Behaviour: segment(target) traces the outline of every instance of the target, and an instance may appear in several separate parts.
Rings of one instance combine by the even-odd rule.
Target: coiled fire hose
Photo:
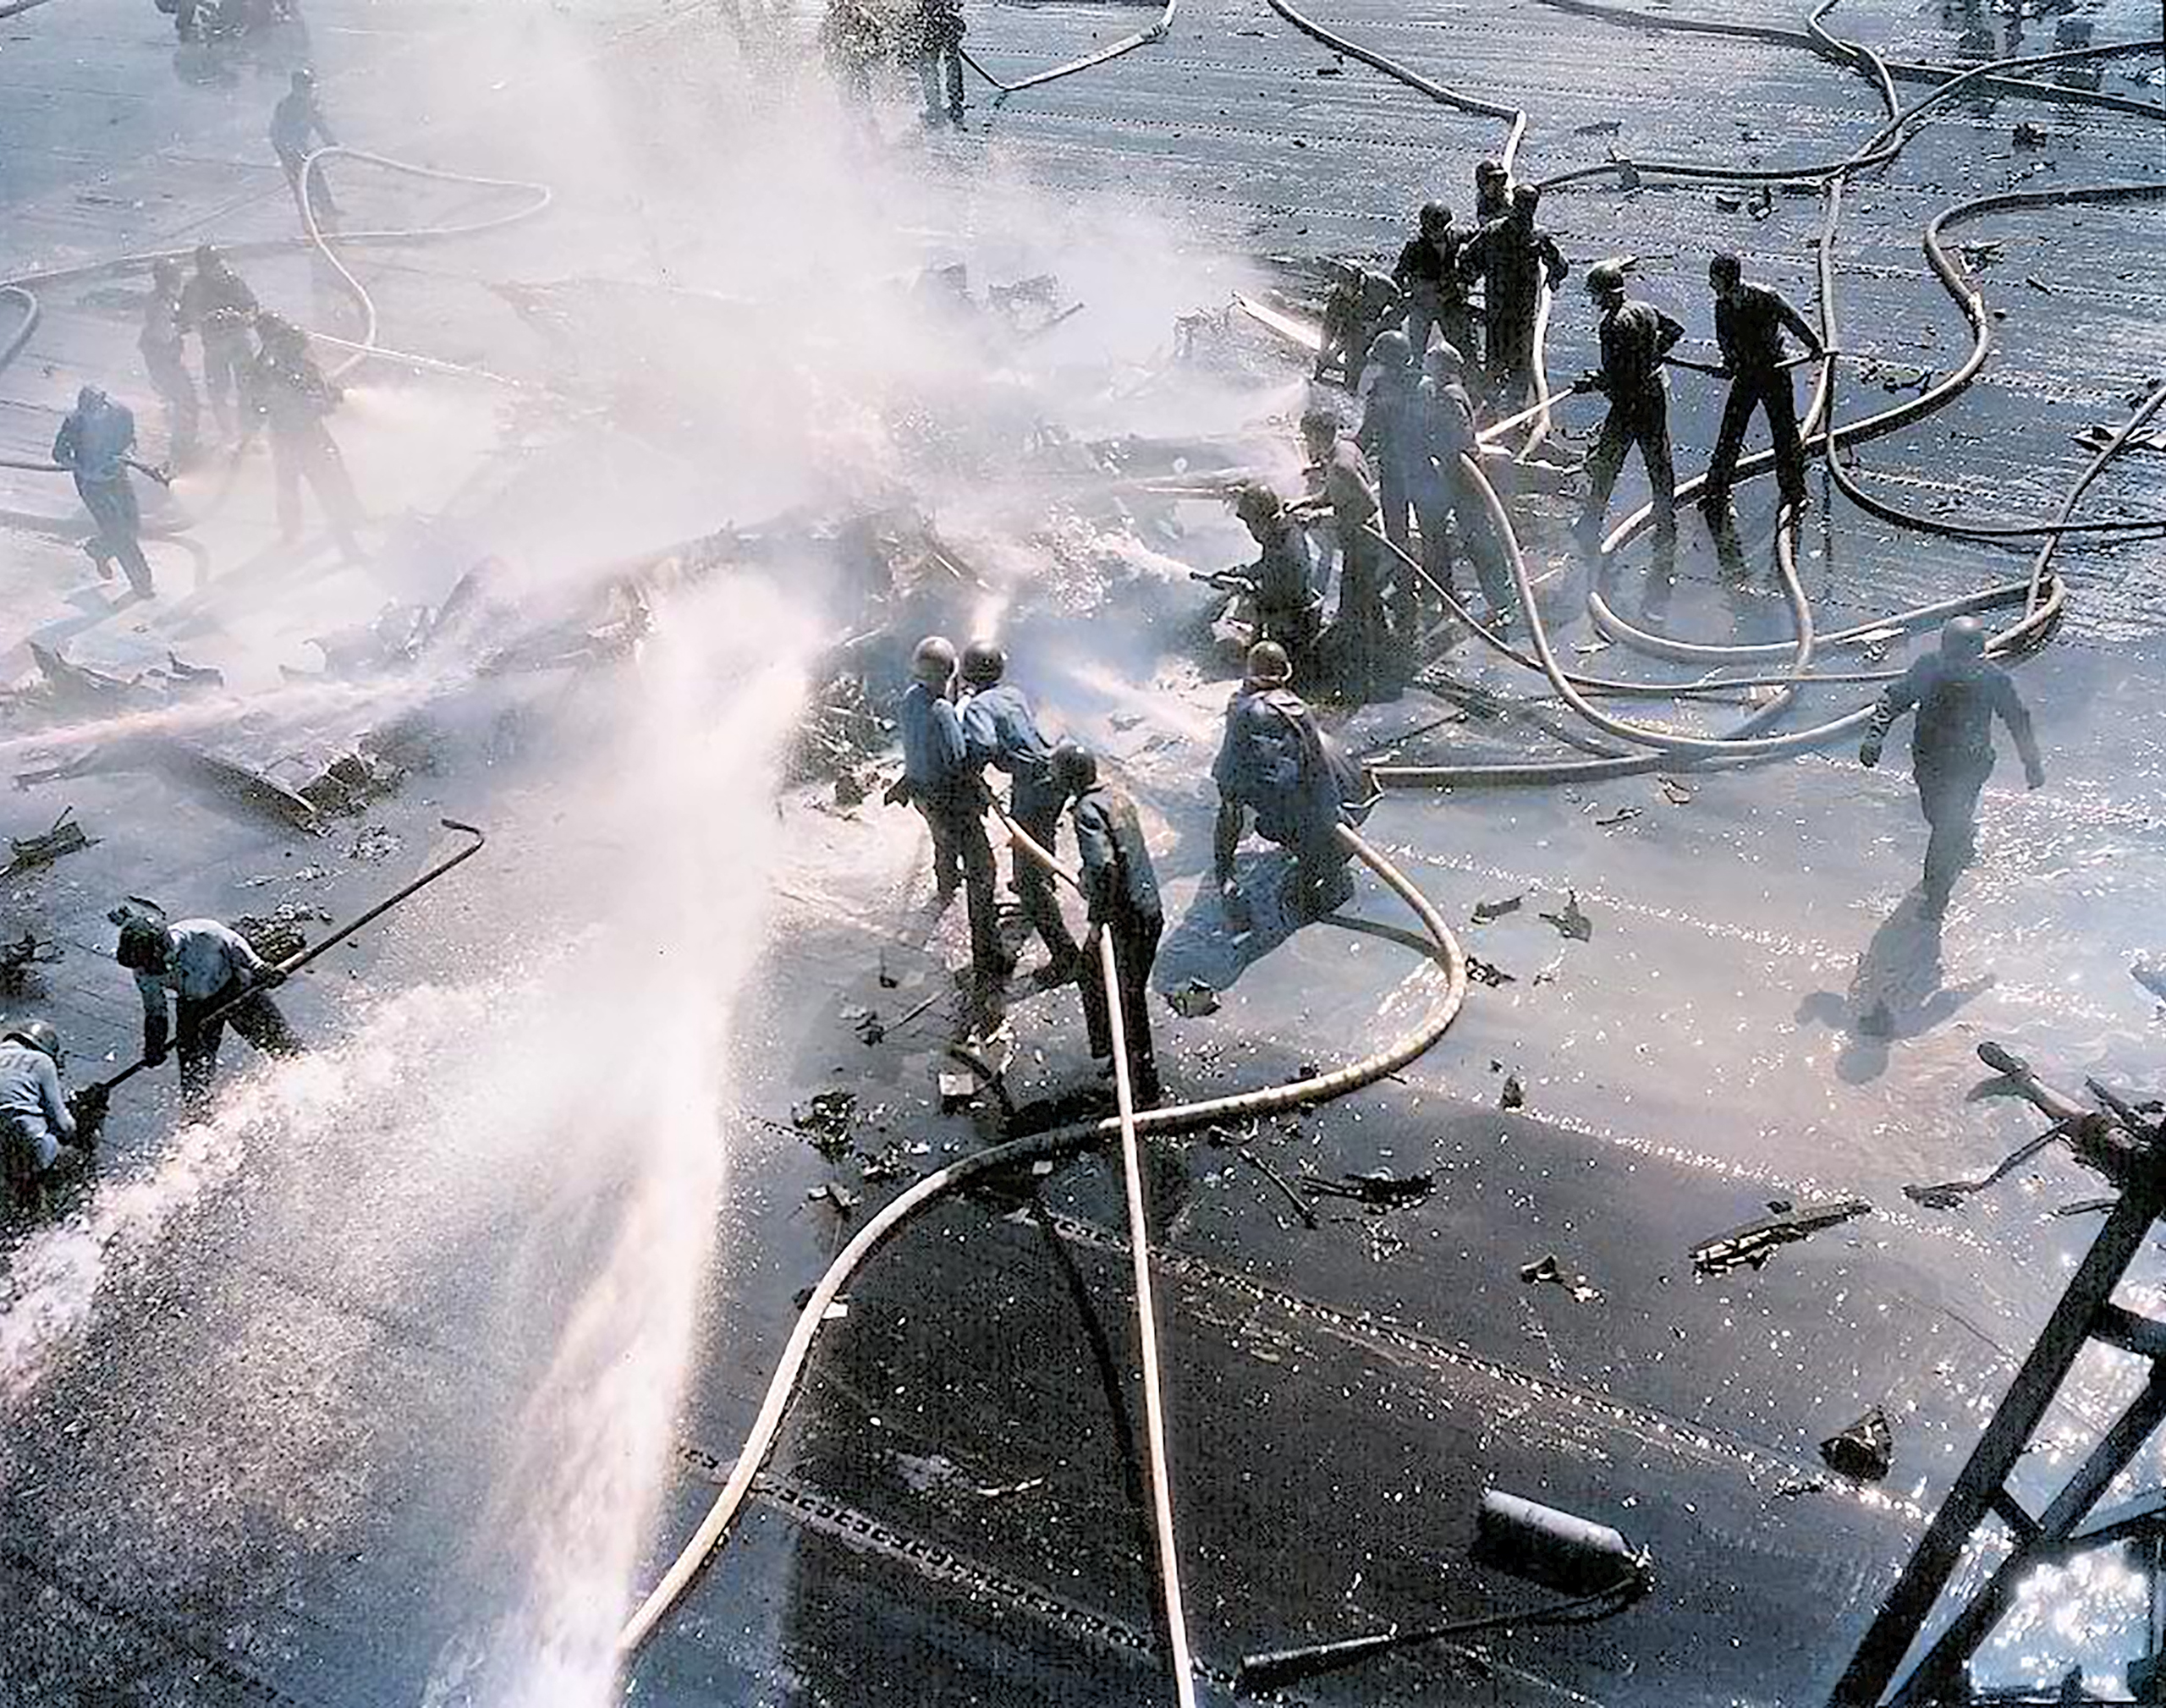
[[[1616,618],[1597,588],[1589,596],[1590,615],[1611,639],[1679,662],[1723,665],[1790,655],[1789,676],[1679,685],[1586,682],[1561,670],[1550,650],[1515,537],[1487,481],[1471,464],[1467,470],[1513,564],[1515,585],[1537,649],[1532,659],[1506,645],[1444,592],[1448,607],[1482,640],[1519,663],[1542,671],[1570,709],[1606,733],[1654,750],[1652,755],[1604,755],[1590,761],[1480,766],[1382,766],[1372,773],[1387,787],[1431,787],[1479,783],[1587,782],[1670,766],[1768,757],[1839,738],[1870,716],[1869,707],[1808,730],[1780,736],[1756,733],[1785,710],[1796,685],[1814,678],[1809,671],[1811,636],[1792,556],[1788,514],[1778,518],[1776,563],[1797,632],[1792,641],[1745,648],[1701,645],[1645,633]],[[1833,456],[1837,447],[1899,428],[1957,395],[1982,367],[1991,349],[1991,319],[1978,293],[1939,241],[1948,227],[1993,211],[2069,201],[2150,198],[2166,194],[2166,187],[2146,184],[1992,195],[1947,210],[1926,232],[1926,251],[1937,275],[1962,305],[1973,332],[1973,350],[1963,367],[1918,399],[1832,430],[1822,424],[1833,409],[1834,362],[1825,359],[1804,422],[1809,446],[1819,450],[1838,488],[1881,519],[1953,537],[2002,543],[2066,531],[2130,534],[2156,530],[2158,519],[2074,524],[2068,507],[2056,523],[1969,524],[1916,516],[1861,492]],[[1825,165],[1740,172],[1690,162],[1613,162],[1551,177],[1544,187],[1604,174],[1763,181],[1823,178],[1828,201],[1818,253],[1823,327],[1834,349],[1833,253],[1844,180],[1853,173],[1894,159],[1918,120],[1963,89],[2012,68],[2053,65],[2158,49],[2160,42],[2125,43],[2000,61],[1946,75],[1941,87],[1906,110],[1898,105],[1888,67],[1870,50],[1834,36],[1822,25],[1836,0],[1822,0],[1810,16],[1806,42],[1831,58],[1870,73],[1888,118],[1850,157]],[[1742,728],[1713,738],[1685,735],[1608,718],[1580,690],[1678,696],[1760,685],[1778,685],[1783,691]],[[2044,634],[2057,618],[2065,595],[2040,568],[2027,585],[1993,588],[1956,609],[2024,601],[2026,618],[1993,642],[1996,651],[2010,651]],[[1448,90],[1313,23],[1282,0],[1269,0],[1274,10],[1304,32],[1449,106],[1497,116],[1504,110]],[[1844,631],[1829,641],[1852,644],[1955,612],[1939,606]],[[1622,521],[1602,546],[1606,557],[1653,520],[1651,504]],[[1772,451],[1740,460],[1740,476],[1772,467]],[[1845,673],[1845,679],[1882,680],[1900,673]],[[1680,500],[1704,488],[1704,476],[1680,486]],[[1484,431],[1485,440],[1515,424],[1509,421]],[[2029,85],[2021,92],[2050,94],[2051,85]],[[2149,117],[2162,110],[2135,102]]]
[[[1337,832],[1344,845],[1410,908],[1430,939],[1429,957],[1443,974],[1443,983],[1420,1023],[1388,1046],[1343,1068],[1252,1091],[1138,1112],[1125,1121],[1119,1118],[1072,1125],[993,1146],[946,1166],[914,1184],[871,1216],[835,1259],[811,1293],[781,1354],[761,1406],[723,1489],[691,1538],[619,1634],[618,1651],[626,1661],[637,1654],[661,1621],[695,1582],[729,1533],[776,1442],[782,1423],[804,1380],[807,1360],[827,1308],[877,1248],[926,1207],[981,1178],[1036,1161],[1070,1156],[1124,1134],[1172,1134],[1236,1120],[1260,1118],[1336,1098],[1377,1082],[1417,1059],[1442,1038],[1464,1005],[1468,976],[1465,951],[1436,908],[1391,862],[1350,828]]]

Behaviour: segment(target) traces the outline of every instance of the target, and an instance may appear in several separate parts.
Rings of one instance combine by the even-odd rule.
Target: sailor
[[[267,134],[298,204],[301,201],[302,169],[315,141],[333,147],[338,140],[325,119],[317,99],[315,73],[305,68],[292,73],[289,93],[276,104]],[[340,211],[324,174],[319,170],[314,176],[311,194],[311,203],[323,214],[335,218]]]
[[[109,578],[117,559],[138,598],[156,597],[151,570],[140,546],[140,514],[129,472],[129,458],[136,441],[133,413],[93,386],[80,388],[74,409],[65,417],[52,448],[52,461],[71,474],[79,497],[97,527],[97,534],[84,545],[102,578]]]
[[[2031,717],[2008,672],[1986,656],[1986,633],[1976,618],[1959,617],[1942,628],[1938,651],[1919,658],[1880,696],[1859,755],[1868,768],[1878,764],[1888,732],[1899,715],[1916,708],[1911,744],[1914,780],[1929,831],[1921,887],[1927,911],[1936,915],[1943,912],[1956,880],[1974,859],[1979,795],[1996,762],[1991,733],[1995,717],[2006,724],[2024,766],[2027,788],[2036,790],[2045,780]]]
[[[1509,211],[1512,184],[1509,172],[1499,160],[1484,158],[1472,169],[1476,202],[1473,217],[1475,229],[1477,233],[1493,221],[1504,217]]]
[[[904,769],[883,797],[891,805],[911,804],[921,812],[932,836],[938,906],[945,907],[960,884],[966,892],[975,1019],[986,1018],[1015,961],[1003,952],[998,939],[993,859],[982,819],[989,795],[980,767],[970,763],[968,741],[950,695],[957,668],[957,651],[947,638],[933,634],[920,640],[912,657],[913,684],[903,697],[898,713]]]
[[[1552,235],[1535,224],[1542,192],[1535,185],[1521,184],[1511,189],[1509,212],[1486,223],[1462,248],[1460,266],[1465,279],[1484,279],[1487,387],[1490,406],[1502,413],[1523,402],[1533,386],[1535,332],[1542,287],[1554,290],[1570,271]]]
[[[1613,259],[1597,263],[1586,273],[1586,288],[1600,309],[1599,340],[1602,366],[1575,382],[1574,391],[1603,393],[1610,404],[1586,467],[1589,488],[1577,530],[1584,541],[1597,535],[1627,450],[1639,446],[1652,491],[1654,526],[1657,541],[1674,541],[1675,535],[1674,461],[1668,422],[1668,387],[1662,360],[1684,333],[1680,323],[1648,303],[1626,299],[1624,261]]]
[[[183,357],[184,324],[182,305],[184,277],[179,262],[167,257],[153,263],[151,288],[146,298],[139,345],[151,381],[165,408],[168,462],[175,467],[191,458],[195,449],[201,410],[195,387]]]
[[[256,417],[267,426],[276,484],[278,519],[283,538],[296,541],[302,534],[301,486],[305,481],[315,494],[332,533],[349,562],[364,557],[356,532],[366,519],[342,455],[325,422],[343,399],[343,391],[323,374],[308,351],[305,334],[280,317],[266,312],[258,318],[261,349],[253,368],[248,394]]]
[[[1412,365],[1410,343],[1403,332],[1393,331],[1378,337],[1373,351],[1378,375],[1371,390],[1358,438],[1377,476],[1383,530],[1401,553],[1410,548],[1410,510],[1419,525],[1421,568],[1441,585],[1450,587],[1453,572],[1449,494],[1437,470],[1432,429],[1421,388],[1425,376]],[[1418,650],[1419,577],[1394,554],[1388,558],[1390,599],[1403,670],[1412,671]]]
[[[1333,521],[1340,561],[1337,610],[1329,632],[1339,691],[1355,704],[1369,704],[1388,697],[1392,648],[1385,612],[1383,550],[1374,532],[1380,507],[1374,476],[1356,442],[1329,412],[1311,411],[1300,423],[1304,444],[1318,490],[1301,508],[1328,508]]]
[[[234,431],[237,422],[235,404],[245,417],[248,403],[247,376],[255,360],[250,336],[258,310],[256,299],[215,247],[205,243],[195,251],[195,272],[183,291],[181,319],[184,327],[201,338],[205,387],[215,420],[223,431]]]
[[[1320,345],[1312,376],[1321,382],[1335,368],[1346,391],[1357,393],[1374,339],[1401,313],[1399,294],[1390,282],[1354,261],[1333,262],[1333,281],[1322,310]]]
[[[64,1059],[56,1029],[41,1020],[8,1024],[0,1034],[0,1208],[19,1214],[33,1214],[41,1207],[45,1187],[69,1165],[87,1163],[107,1101],[104,1087],[93,1085],[63,1098],[58,1076]]]
[[[1362,776],[1318,728],[1310,707],[1292,689],[1290,667],[1284,650],[1267,640],[1250,649],[1245,680],[1229,706],[1223,743],[1212,771],[1221,797],[1214,832],[1214,876],[1229,920],[1237,930],[1246,928],[1250,914],[1234,879],[1234,855],[1251,813],[1261,834],[1295,858],[1279,898],[1289,918],[1295,921],[1325,915],[1351,898],[1355,889],[1347,865],[1351,855],[1337,831],[1366,810]]]
[[[1487,619],[1493,630],[1509,629],[1517,601],[1509,569],[1487,503],[1468,470],[1469,463],[1478,464],[1480,449],[1474,424],[1473,405],[1463,383],[1465,364],[1459,349],[1443,343],[1429,352],[1427,372],[1419,388],[1420,411],[1428,437],[1427,446],[1455,539],[1471,558],[1487,606]],[[1399,620],[1409,629],[1418,617],[1410,598]],[[1449,558],[1443,579],[1449,585]]]
[[[1236,494],[1234,510],[1261,550],[1256,563],[1235,574],[1250,585],[1256,639],[1277,641],[1306,680],[1322,625],[1323,599],[1315,585],[1314,564],[1306,532],[1274,491],[1262,483],[1249,483]]]
[[[968,30],[959,0],[917,0],[904,21],[902,35],[906,51],[911,54],[919,74],[924,100],[924,121],[928,127],[937,127],[943,117],[943,96],[946,118],[958,129],[964,127],[964,69],[960,52]]]
[[[1407,301],[1406,331],[1413,356],[1418,362],[1427,351],[1432,330],[1461,349],[1472,348],[1473,326],[1460,268],[1460,251],[1465,235],[1454,228],[1449,208],[1432,201],[1420,209],[1417,235],[1407,242],[1399,255],[1392,277]]]
[[[828,0],[819,29],[818,39],[829,70],[851,112],[862,115],[872,102],[871,72],[884,51],[884,31],[882,22],[861,0]]]
[[[1154,1104],[1161,1094],[1147,1005],[1151,975],[1163,927],[1163,912],[1156,872],[1133,805],[1126,795],[1100,778],[1096,756],[1079,746],[1064,743],[1051,757],[1053,787],[1069,798],[1090,921],[1080,980],[1090,1047],[1105,1074],[1113,1072],[1113,1041],[1103,972],[1097,953],[1102,939],[1113,947],[1131,1088],[1138,1105]]]
[[[1793,386],[1782,341],[1785,327],[1816,359],[1824,354],[1824,343],[1816,330],[1787,299],[1770,288],[1743,282],[1741,260],[1734,253],[1721,252],[1709,262],[1709,282],[1717,299],[1715,316],[1717,342],[1731,382],[1700,503],[1711,522],[1718,525],[1731,516],[1729,492],[1744,436],[1755,409],[1763,410],[1768,422],[1782,500],[1795,512],[1807,503],[1804,457]]]
[[[168,994],[175,999],[169,1031],[178,1052],[179,1079],[184,1102],[193,1115],[207,1112],[224,1028],[228,1023],[256,1049],[273,1057],[297,1056],[305,1046],[269,994],[283,982],[283,975],[264,961],[247,941],[226,925],[204,917],[170,924],[131,915],[122,926],[115,958],[135,974],[144,1010],[143,1054],[150,1066],[160,1065],[168,1055],[169,1029]]]
[[[959,669],[965,691],[959,711],[972,767],[991,765],[1011,777],[1010,814],[1021,830],[1049,854],[1054,850],[1064,793],[1055,786],[1050,768],[1054,750],[1040,731],[1023,690],[1004,678],[1006,658],[1003,650],[988,640],[976,640],[964,648]],[[1012,852],[1010,887],[1020,899],[1025,918],[1045,945],[1049,959],[1036,976],[1046,986],[1071,982],[1080,970],[1078,945],[1063,918],[1052,874],[1040,861],[1019,846]]]

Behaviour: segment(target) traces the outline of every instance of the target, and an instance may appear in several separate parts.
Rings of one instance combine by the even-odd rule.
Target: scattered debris
[[[913,1177],[918,1173],[911,1165],[911,1159],[930,1155],[930,1145],[921,1141],[897,1139],[889,1141],[880,1151],[870,1156],[861,1156],[860,1172],[861,1181],[871,1185]]]
[[[2014,146],[2020,148],[2041,148],[2047,146],[2050,139],[2050,134],[2042,127],[2028,120],[2017,122],[2012,130],[2012,141]]]
[[[305,832],[316,833],[322,828],[315,805],[278,780],[247,766],[171,738],[149,738],[142,744],[151,766],[179,785],[207,792],[229,805],[279,821]]]
[[[1984,1190],[2000,1181],[2059,1139],[2073,1135],[2075,1120],[2063,1120],[2009,1153],[1989,1174],[1974,1180],[1959,1180],[1927,1184],[1905,1184],[1905,1195],[1925,1208],[1943,1211],[1959,1210],[1968,1197]]]
[[[806,1104],[791,1110],[790,1127],[805,1137],[822,1155],[832,1161],[838,1159],[849,1151],[856,1112],[856,1095],[844,1089],[816,1093]]]
[[[1565,1271],[1555,1254],[1550,1253],[1537,1260],[1522,1265],[1520,1272],[1522,1282],[1528,1284],[1554,1284],[1567,1291],[1576,1302],[1583,1304],[1598,1301],[1602,1297],[1600,1291],[1586,1282],[1586,1277]]]
[[[1493,988],[1517,981],[1515,976],[1478,958],[1469,956],[1467,959],[1468,977],[1475,982]]]
[[[2059,294],[2057,288],[2045,283],[2034,275],[2026,275],[2023,282],[2026,286],[2044,294],[2054,295]]]
[[[1612,119],[1590,122],[1575,127],[1571,135],[1581,136],[1614,136],[1621,132],[1621,121]]]
[[[48,696],[58,710],[108,713],[120,710],[129,700],[135,683],[69,661],[60,651],[32,640],[26,646],[42,678]]]
[[[64,809],[47,832],[26,838],[9,838],[13,857],[4,870],[0,870],[0,881],[52,863],[68,854],[92,846],[96,840],[87,837],[74,817],[74,808],[71,805]]]
[[[1568,940],[1585,942],[1591,940],[1592,931],[1592,920],[1579,906],[1575,891],[1568,890],[1567,901],[1563,909],[1556,913],[1542,912],[1537,916],[1553,925],[1561,936]]]
[[[841,1017],[856,1033],[861,1042],[869,1047],[879,1045],[887,1035],[887,1028],[880,1020],[877,1012],[870,1008],[844,1008]]]
[[[357,815],[366,805],[394,792],[405,779],[406,771],[380,756],[359,752],[343,755],[331,761],[320,774],[296,791],[320,814],[326,816]]]
[[[403,838],[388,827],[379,825],[365,827],[347,852],[346,858],[350,860],[366,863],[381,862],[398,853],[403,845]]]
[[[177,654],[169,650],[167,654],[169,675],[175,682],[203,688],[223,687],[225,680],[223,673],[215,667],[194,665],[179,658]]]
[[[807,1202],[828,1202],[840,1216],[847,1217],[853,1213],[859,1200],[859,1195],[838,1182],[832,1181],[811,1188],[806,1194]]]
[[[1871,1212],[1871,1203],[1856,1198],[1811,1200],[1774,1215],[1769,1218],[1742,1226],[1692,1247],[1690,1255],[1696,1274],[1720,1277],[1744,1266],[1757,1270],[1765,1265],[1778,1245],[1798,1241]]]
[[[1476,925],[1487,924],[1520,910],[1524,903],[1523,893],[1497,901],[1477,902],[1471,916],[1472,923]]]
[[[0,943],[0,981],[13,982],[31,966],[55,964],[63,958],[63,949],[57,942],[40,942],[32,931],[26,931],[21,939]]]
[[[1258,1170],[1286,1200],[1306,1227],[1314,1231],[1320,1224],[1313,1211],[1299,1195],[1280,1171],[1247,1146],[1239,1147],[1238,1155]]]
[[[1893,1465],[1893,1438],[1891,1425],[1883,1409],[1877,1405],[1845,1430],[1820,1443],[1819,1451],[1823,1461],[1838,1474],[1862,1482],[1877,1482],[1887,1477]]]
[[[1523,1083],[1516,1074],[1507,1075],[1500,1093],[1498,1107],[1504,1111],[1522,1109],[1526,1104],[1526,1093]]]
[[[1830,1486],[1827,1479],[1816,1476],[1804,1479],[1787,1479],[1772,1491],[1769,1497],[1771,1501],[1794,1499],[1806,1495],[1823,1492]]]
[[[1192,976],[1181,986],[1166,994],[1166,1000],[1174,1012],[1185,1019],[1202,1018],[1218,1012],[1221,1007],[1218,991],[1202,979]]]
[[[2120,429],[2108,425],[2092,424],[2079,431],[2072,436],[2074,442],[2081,448],[2101,452],[2112,444],[2119,434]],[[2157,451],[2166,450],[2166,429],[2138,431],[2130,435],[2125,442],[2128,448]]]
[[[60,650],[34,641],[25,644],[39,673],[28,684],[0,690],[9,714],[63,719],[85,716],[109,717],[126,711],[157,709],[195,694],[223,686],[223,676],[215,669],[188,664],[169,651],[167,668],[156,668],[130,678],[120,678],[69,660]]]
[[[1609,816],[1596,818],[1594,821],[1597,827],[1607,828],[1615,827],[1641,816],[1643,810],[1638,807],[1627,805],[1620,808]]]
[[[1665,776],[1657,777],[1657,785],[1666,799],[1673,805],[1687,805],[1693,798],[1693,791],[1677,779]]]
[[[1311,1195],[1350,1199],[1378,1210],[1409,1206],[1421,1203],[1433,1193],[1436,1183],[1432,1173],[1423,1172],[1398,1177],[1382,1170],[1360,1173],[1347,1173],[1334,1181],[1312,1177],[1302,1183]]]
[[[305,951],[309,945],[305,927],[316,922],[329,923],[333,916],[327,910],[305,903],[282,903],[267,914],[243,914],[231,920],[232,927],[265,959],[275,964],[286,961]]]

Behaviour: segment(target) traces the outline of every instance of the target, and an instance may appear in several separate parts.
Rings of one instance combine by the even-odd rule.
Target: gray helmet
[[[1005,672],[1006,660],[1004,651],[992,640],[981,638],[970,641],[963,651],[960,661],[960,673],[965,682],[979,688],[988,687],[1000,681]]]
[[[937,634],[925,637],[918,644],[912,656],[911,675],[915,681],[929,687],[944,689],[955,673],[957,667],[957,653],[953,643],[944,637]]]
[[[1378,334],[1370,345],[1371,360],[1386,368],[1404,368],[1412,361],[1412,349],[1410,338],[1402,329],[1390,328]]]
[[[96,386],[85,385],[80,388],[76,402],[76,409],[80,411],[89,411],[96,409],[106,402],[106,394]]]
[[[1426,360],[1428,370],[1432,374],[1455,377],[1464,372],[1465,358],[1457,347],[1448,341],[1440,341],[1428,353]]]
[[[1473,175],[1477,184],[1489,183],[1507,178],[1509,175],[1508,170],[1500,161],[1492,158],[1480,161],[1473,169]]]
[[[1614,257],[1597,262],[1587,269],[1585,282],[1586,289],[1591,295],[1599,297],[1622,294],[1625,288],[1625,276],[1630,262],[1624,258]]]
[[[1242,486],[1235,495],[1234,507],[1236,516],[1245,524],[1254,525],[1273,522],[1283,513],[1284,503],[1278,493],[1268,486],[1259,482],[1251,482]]]
[[[1070,741],[1058,746],[1051,756],[1049,766],[1051,779],[1056,788],[1073,797],[1095,787],[1098,779],[1097,761],[1093,752]]]
[[[1300,431],[1305,439],[1333,440],[1340,432],[1339,418],[1327,409],[1312,409],[1303,413],[1299,424]]]
[[[1419,228],[1424,232],[1432,229],[1443,229],[1450,228],[1453,216],[1449,206],[1440,202],[1432,201],[1424,205],[1419,211],[1418,220]]]
[[[1275,641],[1265,640],[1252,645],[1246,656],[1246,675],[1249,681],[1270,685],[1280,684],[1290,680],[1292,673],[1290,661],[1284,647]]]
[[[19,1042],[29,1048],[43,1053],[58,1067],[63,1065],[63,1055],[60,1038],[55,1028],[43,1020],[34,1020],[24,1024],[8,1026],[4,1033],[0,1033],[0,1040]]]
[[[1975,617],[1961,616],[1947,622],[1940,632],[1939,646],[1943,656],[1957,659],[1973,659],[1982,656],[1986,650],[1987,638],[1983,624]]]
[[[151,274],[155,282],[169,288],[179,286],[184,281],[183,269],[177,259],[168,256],[155,261],[152,265]]]
[[[1741,280],[1743,270],[1742,258],[1734,251],[1723,250],[1717,252],[1712,256],[1709,266],[1710,280],[1726,279],[1734,283]]]
[[[1510,206],[1515,212],[1524,211],[1531,215],[1538,206],[1542,195],[1540,186],[1531,184],[1519,184],[1513,188],[1510,197]]]
[[[141,917],[129,917],[121,927],[115,958],[120,965],[135,972],[157,973],[163,971],[170,952],[170,937],[165,926]]]

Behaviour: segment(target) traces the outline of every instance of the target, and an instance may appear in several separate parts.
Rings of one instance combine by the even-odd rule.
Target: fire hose
[[[1169,33],[1180,0],[1166,0],[1159,16],[1150,25],[1099,50],[1013,83],[1004,81],[986,69],[974,56],[959,47],[956,50],[965,63],[996,90],[995,106],[1002,105],[1009,96],[1112,62],[1138,48],[1160,41]]]
[[[1434,905],[1387,859],[1348,827],[1340,827],[1339,840],[1412,909],[1430,939],[1429,958],[1443,973],[1443,985],[1419,1024],[1384,1048],[1343,1068],[1259,1090],[1071,1125],[993,1146],[948,1165],[914,1184],[871,1216],[839,1254],[812,1290],[785,1344],[759,1412],[722,1491],[682,1551],[624,1627],[618,1641],[619,1657],[629,1662],[701,1575],[730,1533],[805,1377],[809,1355],[828,1307],[875,1250],[924,1209],[980,1179],[1036,1161],[1069,1157],[1127,1134],[1168,1134],[1273,1114],[1338,1097],[1375,1083],[1416,1060],[1443,1036],[1464,1003],[1468,976],[1465,951]]]

